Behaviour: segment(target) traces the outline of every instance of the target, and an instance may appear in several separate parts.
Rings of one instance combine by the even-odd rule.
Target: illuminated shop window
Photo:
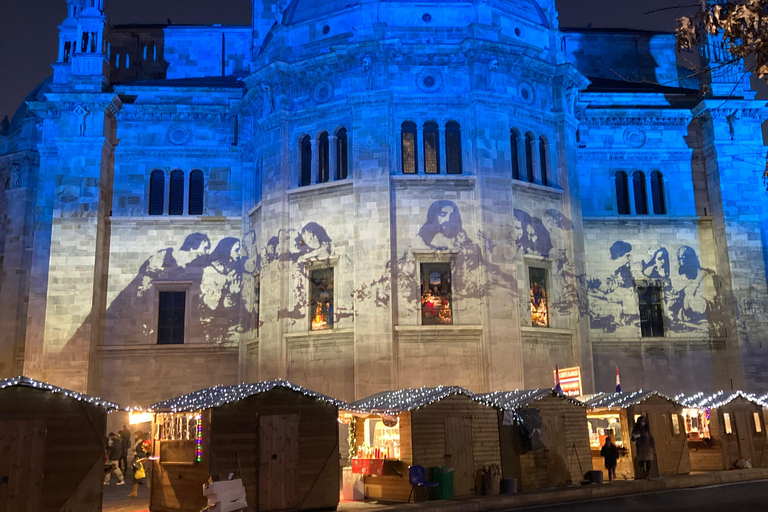
[[[461,131],[459,123],[452,121],[446,124],[445,136],[446,154],[446,170],[447,174],[462,174],[462,161],[461,138]]]
[[[621,425],[619,414],[591,414],[588,418],[588,429],[591,448],[598,449],[604,445],[607,436],[611,435],[614,442],[618,447],[624,446],[624,434]]]
[[[753,417],[755,428],[755,432],[760,433],[762,432],[762,428],[761,424],[760,415],[757,411],[753,413]]]
[[[730,415],[729,413],[724,413],[723,415],[725,427],[725,430],[726,434],[731,434],[733,433]]]
[[[425,122],[423,129],[423,148],[425,168],[425,174],[436,174],[440,173],[439,134],[437,122]]]
[[[629,215],[631,212],[630,207],[628,187],[628,181],[627,174],[623,171],[618,171],[615,175],[615,180],[617,204],[617,213],[620,215]]]
[[[300,145],[299,166],[299,186],[306,186],[311,184],[311,164],[312,154],[311,141],[309,135],[305,135],[301,137],[299,144]]]
[[[514,128],[510,130],[510,151],[512,178],[518,180],[520,179],[519,158],[518,150],[519,132]]]
[[[652,201],[654,214],[658,215],[662,215],[666,214],[666,209],[664,189],[664,179],[662,173],[658,171],[653,171],[651,174]]]
[[[542,185],[549,186],[549,145],[547,140],[543,135],[539,139],[540,165],[541,177],[541,181]]]
[[[373,458],[392,459],[399,460],[401,455],[399,418],[371,418],[365,420],[364,431],[364,442],[358,453],[359,458]]]
[[[334,295],[334,268],[324,268],[310,271],[310,300],[311,330],[324,330],[333,328]]]
[[[672,425],[672,431],[673,435],[679,435],[680,433],[680,426],[679,417],[676,413],[671,415]]]
[[[525,146],[526,168],[526,180],[531,183],[534,183],[534,164],[533,155],[535,143],[535,139],[532,133],[528,132],[525,136]]]
[[[158,321],[158,344],[184,344],[184,339],[185,310],[186,300],[186,292],[182,291],[160,291],[159,296]]]
[[[421,263],[421,293],[422,325],[452,325],[451,267],[449,263]]]
[[[691,440],[701,440],[710,438],[709,419],[709,413],[707,410],[694,408],[684,408],[682,412],[682,417],[687,438]]]
[[[327,132],[322,132],[318,138],[319,152],[319,183],[324,183],[329,181],[330,174],[329,163],[330,152],[329,141],[329,137]]]
[[[531,303],[531,321],[533,326],[540,327],[548,327],[548,300],[547,273],[545,269],[534,267],[529,267],[530,305]]]
[[[402,172],[405,174],[417,174],[418,160],[416,149],[417,145],[417,129],[415,123],[407,121],[402,124],[401,129],[402,161]]]
[[[337,158],[336,163],[337,167],[336,172],[337,179],[342,180],[348,178],[348,143],[347,132],[345,128],[340,128],[337,132],[337,138],[336,142],[337,150]]]
[[[664,337],[663,314],[663,290],[660,284],[646,283],[638,283],[637,291],[638,295],[641,332],[641,337]]]
[[[160,170],[153,170],[150,176],[149,199],[149,215],[162,215],[163,213],[164,198],[165,178],[164,172]]]
[[[648,208],[646,184],[646,177],[644,173],[640,171],[636,171],[633,175],[633,185],[635,204],[635,212],[639,215],[648,215]]]

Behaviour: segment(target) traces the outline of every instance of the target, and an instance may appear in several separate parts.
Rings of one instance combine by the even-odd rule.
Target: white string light
[[[528,390],[500,391],[478,395],[479,398],[494,405],[496,407],[508,411],[520,409],[526,407],[535,401],[549,396],[553,396],[561,398],[581,407],[586,407],[585,404],[573,398],[558,392],[551,388],[539,388]]]
[[[589,409],[602,409],[625,408],[638,404],[653,396],[658,396],[673,402],[680,402],[674,399],[655,391],[648,391],[640,390],[632,392],[617,392],[610,394],[601,394],[589,399],[585,403]]]
[[[766,407],[764,398],[738,390],[731,392],[721,390],[711,394],[707,394],[700,392],[688,395],[684,394],[677,395],[675,399],[687,407],[703,409],[715,409],[726,405],[739,396],[762,407]]]
[[[120,406],[114,403],[104,400],[99,397],[94,397],[68,389],[63,388],[44,382],[38,381],[22,375],[17,377],[0,380],[0,389],[19,386],[24,386],[43,390],[54,393],[59,393],[82,402],[88,403],[105,408],[109,412],[123,410]]]

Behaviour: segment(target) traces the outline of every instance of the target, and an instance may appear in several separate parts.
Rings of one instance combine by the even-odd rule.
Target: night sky
[[[65,0],[0,0],[0,112],[0,118],[8,113],[10,118],[28,93],[39,83],[52,73],[50,66],[57,57],[57,26],[66,16]],[[105,0],[107,14],[112,24],[137,23],[165,23],[168,18],[175,24],[203,24],[250,25],[251,0]],[[589,24],[596,28],[617,27],[666,31],[674,30],[675,20],[683,11],[678,8],[647,14],[643,13],[662,8],[697,2],[681,0],[648,0],[638,1],[616,0],[557,0],[561,27],[583,27]]]

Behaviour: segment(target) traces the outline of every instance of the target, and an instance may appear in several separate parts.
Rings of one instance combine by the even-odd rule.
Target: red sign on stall
[[[563,394],[570,396],[578,396],[582,395],[582,384],[580,371],[580,367],[572,367],[570,368],[560,368],[558,371],[560,384]],[[557,383],[557,375],[553,370],[553,377]]]

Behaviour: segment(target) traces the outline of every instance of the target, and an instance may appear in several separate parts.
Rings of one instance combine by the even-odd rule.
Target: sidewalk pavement
[[[487,496],[474,496],[449,500],[397,504],[374,502],[341,502],[338,510],[347,511],[358,511],[393,512],[397,511],[422,512],[483,512],[541,505],[546,505],[669,490],[768,479],[768,468],[755,468],[747,470],[739,470],[699,473],[688,475],[676,475],[648,480],[617,481],[600,485],[573,486],[559,489],[552,489],[509,495]]]

